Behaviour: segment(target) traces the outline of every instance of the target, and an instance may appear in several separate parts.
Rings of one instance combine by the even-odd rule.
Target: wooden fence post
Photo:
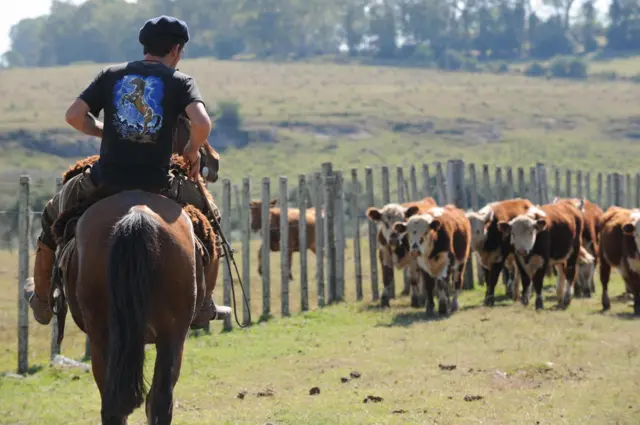
[[[502,179],[502,170],[500,166],[496,166],[495,169],[495,185],[494,192],[496,196],[496,201],[501,201],[505,199],[504,194],[504,189]]]
[[[58,330],[58,320],[56,315],[53,315],[51,323],[52,329],[51,335],[50,354],[50,359],[53,360],[55,356],[61,354],[61,348],[57,341],[59,333]],[[58,193],[62,187],[62,178],[56,178],[56,182],[55,189],[56,193]],[[86,336],[86,340],[88,340],[88,336]]]
[[[635,182],[636,180],[635,195],[635,208],[640,208],[640,173],[636,173],[636,177]]]
[[[250,178],[244,178],[242,184],[242,204],[240,204],[240,217],[241,219],[240,226],[242,237],[242,281],[245,297],[246,295],[246,304],[243,299],[243,325],[250,324],[251,293],[250,260],[250,231],[251,233],[250,224],[250,207],[251,185]]]
[[[591,200],[589,201],[593,200],[592,194],[591,191],[591,174],[590,172],[586,172],[584,178],[585,191],[585,195],[586,199]]]
[[[612,174],[608,172],[607,176],[606,189],[606,197],[607,203],[606,208],[608,208],[614,204],[613,187],[613,181]]]
[[[262,272],[262,316],[264,320],[268,319],[271,313],[270,268],[270,236],[271,232],[270,225],[270,180],[267,176],[262,179],[261,201],[261,245],[260,249],[261,255],[261,263],[260,267]]]
[[[314,173],[316,224],[315,232],[316,254],[316,274],[318,307],[323,307],[326,303],[326,295],[324,279],[324,232],[326,217],[326,211],[323,204],[324,195],[323,178],[322,174],[319,171]]]
[[[535,167],[530,167],[529,178],[529,192],[527,198],[531,200],[535,204],[539,204],[541,203],[538,197],[537,185],[536,180],[536,171]]]
[[[437,189],[438,205],[445,205],[446,201],[446,188],[445,177],[443,171],[441,162],[436,162],[435,167],[436,165],[436,181]]]
[[[577,170],[576,173],[576,194],[578,198],[582,198],[584,196],[583,185],[583,175],[581,170]]]
[[[463,160],[449,160],[447,163],[447,203],[453,204],[464,211],[467,203],[466,199],[465,184],[465,164]],[[463,289],[474,289],[473,274],[473,266],[467,268],[463,277]]]
[[[423,192],[423,197],[427,197],[432,196],[432,193],[430,181],[429,168],[428,164],[423,164],[422,167]]]
[[[224,179],[223,182],[222,221],[221,225],[223,234],[227,235],[231,235],[231,217],[232,213],[231,202],[231,183],[229,179]],[[229,306],[231,305],[231,276],[228,267],[222,266],[223,270],[223,304]],[[228,331],[232,329],[231,317],[228,317],[223,320],[223,330]],[[230,258],[225,255],[225,261],[230,263]]]
[[[603,207],[603,176],[601,172],[600,171],[597,175],[596,190],[597,190],[596,199],[597,204]]]
[[[485,204],[489,203],[496,200],[496,198],[492,189],[491,184],[489,165],[487,164],[483,164],[482,181],[482,191],[485,197]]]
[[[362,277],[361,260],[360,233],[360,211],[359,207],[360,189],[357,174],[357,169],[353,168],[351,171],[352,183],[352,188],[353,192],[351,198],[351,217],[353,221],[354,231],[353,241],[354,253],[355,278],[356,294],[356,301],[362,301],[363,297]]]
[[[524,169],[520,166],[517,171],[518,185],[518,197],[523,198],[527,197],[526,196],[527,188],[526,184],[525,179]]]
[[[549,203],[548,186],[547,179],[546,166],[539,162],[536,166],[537,188],[538,196],[540,200],[540,204],[545,204]]]
[[[470,184],[470,201],[467,207],[469,207],[474,211],[478,211],[479,205],[476,170],[474,163],[469,164]],[[484,270],[479,260],[476,265],[477,282],[480,286],[484,286],[485,282],[485,277]],[[469,259],[470,263],[466,266],[472,270],[474,269],[473,264],[473,252],[470,252]]]
[[[308,195],[308,190],[306,184],[306,177],[304,174],[300,174],[298,180],[298,203],[300,214],[299,225],[300,267],[300,279],[301,301],[301,311],[309,311],[308,283],[307,256],[307,234],[306,211]]]
[[[555,196],[560,197],[562,197],[561,186],[560,180],[561,180],[560,172],[560,168],[555,168],[554,171],[554,178]]]
[[[290,274],[289,249],[289,245],[288,241],[289,235],[288,208],[288,180],[286,176],[280,176],[279,181],[279,194],[280,216],[280,246],[281,268],[281,317],[289,316],[289,278]]]
[[[375,224],[371,220],[367,220],[368,224],[369,251],[370,259],[370,272],[371,278],[372,300],[376,302],[379,298],[377,259],[377,229]],[[374,206],[373,172],[372,167],[366,167],[365,170],[366,200],[368,207]]]
[[[382,198],[383,206],[391,202],[390,197],[389,167],[385,165],[381,167]],[[395,280],[394,273],[391,273],[391,281],[388,289],[388,293],[390,298],[395,298]]]
[[[515,194],[515,190],[514,183],[512,167],[508,166],[509,167],[506,167],[506,199],[513,199]]]
[[[573,193],[572,188],[572,172],[570,169],[566,170],[565,197],[567,198],[571,198]]]
[[[632,204],[631,199],[632,199],[631,192],[631,178],[630,174],[627,173],[625,176],[625,190],[624,207],[627,208],[632,208]]]
[[[334,174],[325,175],[325,217],[326,221],[325,232],[325,248],[327,256],[326,268],[328,296],[327,301],[328,305],[334,303],[337,299],[336,262],[336,252],[334,220],[335,206],[334,208],[335,185],[335,178]]]
[[[18,316],[18,361],[17,374],[26,374],[28,370],[28,358],[29,306],[27,301],[23,295],[23,288],[26,281],[29,276],[29,249],[30,227],[30,188],[31,180],[29,175],[21,175],[19,182],[20,186],[19,199],[18,219],[19,235],[19,261],[18,284],[18,303],[19,307]]]
[[[419,199],[419,195],[417,183],[417,176],[416,169],[415,165],[411,165],[410,170],[410,196],[412,201],[416,201]]]
[[[336,256],[336,272],[337,300],[344,301],[345,285],[345,277],[344,273],[345,269],[345,217],[344,204],[343,175],[341,170],[337,170],[334,175],[335,192],[335,234]]]
[[[396,168],[397,174],[397,199],[400,204],[407,202],[407,194],[405,190],[405,184],[403,173],[403,168],[399,166]],[[402,275],[403,273],[403,289],[400,295],[408,295],[410,292],[410,280],[406,269],[404,269]]]

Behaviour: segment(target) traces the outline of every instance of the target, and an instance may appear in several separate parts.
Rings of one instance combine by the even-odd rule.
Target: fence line
[[[258,271],[261,275],[262,319],[271,317],[270,251],[273,237],[278,237],[281,269],[281,316],[291,315],[290,250],[299,247],[300,281],[300,311],[310,310],[307,247],[315,240],[317,307],[346,300],[347,286],[345,280],[346,256],[353,257],[355,281],[353,292],[357,301],[364,300],[362,260],[363,238],[368,244],[371,301],[379,301],[379,268],[377,254],[377,226],[365,217],[367,207],[393,202],[414,201],[426,196],[434,196],[439,204],[452,203],[460,208],[476,210],[489,202],[525,196],[536,203],[548,203],[555,197],[582,196],[597,203],[605,210],[612,205],[640,207],[640,172],[634,175],[618,173],[603,174],[597,173],[594,193],[591,184],[591,173],[578,170],[565,170],[540,164],[530,167],[528,180],[524,168],[517,168],[517,186],[512,167],[494,167],[494,185],[491,185],[490,165],[483,164],[479,184],[476,164],[467,164],[461,160],[448,160],[445,168],[441,162],[409,167],[409,180],[405,180],[404,167],[395,168],[397,193],[391,198],[389,165],[378,167],[381,194],[377,197],[374,190],[374,167],[364,167],[364,185],[359,180],[358,168],[350,169],[351,177],[347,183],[342,170],[335,169],[331,163],[322,163],[322,171],[298,175],[296,187],[291,188],[287,176],[278,178],[277,205],[281,210],[279,222],[272,222],[270,208],[272,183],[268,177],[261,180],[260,239],[261,245]],[[221,181],[222,228],[228,238],[232,230],[239,230],[242,256],[242,278],[246,295],[250,301],[252,273],[251,268],[252,215],[249,206],[252,191],[251,178],[244,178],[239,187],[226,178]],[[24,175],[19,179],[18,231],[19,239],[18,284],[19,292],[18,329],[18,374],[28,371],[29,323],[29,306],[22,296],[22,287],[30,273],[29,254],[32,220],[40,214],[31,210],[30,195],[31,177]],[[223,270],[223,298],[225,305],[231,305],[230,277],[227,266],[221,265]],[[474,288],[473,259],[471,255],[464,279],[464,289]],[[56,344],[57,330],[54,317],[51,338],[51,358],[63,350]],[[299,213],[297,225],[289,223],[290,198]],[[251,304],[242,302],[244,323],[249,324]],[[223,329],[227,331],[232,329],[231,319],[225,319]],[[547,179],[548,171],[554,175],[554,185],[549,185]],[[418,167],[421,171],[422,182],[418,185],[417,176]],[[367,231],[361,233],[363,221],[367,221]],[[347,254],[347,239],[352,239],[351,248]],[[482,276],[477,269],[478,284],[482,284]],[[85,356],[90,356],[88,337]],[[389,294],[395,297],[395,285]],[[561,176],[563,170],[565,178],[563,186]],[[602,203],[603,194],[607,201]]]

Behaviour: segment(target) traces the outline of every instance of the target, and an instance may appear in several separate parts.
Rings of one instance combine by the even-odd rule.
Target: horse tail
[[[114,226],[112,242],[108,256],[109,336],[106,361],[107,365],[104,390],[103,409],[111,415],[127,416],[142,404],[146,391],[143,368],[145,359],[144,340],[151,294],[152,272],[159,257],[159,223],[146,211],[146,207],[133,207]]]

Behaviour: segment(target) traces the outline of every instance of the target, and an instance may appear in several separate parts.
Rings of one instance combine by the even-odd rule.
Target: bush
[[[462,67],[465,71],[472,72],[477,72],[481,71],[477,59],[474,57],[466,57],[463,62]]]
[[[552,76],[558,78],[583,79],[587,78],[587,65],[585,61],[579,58],[563,57],[557,57],[552,61],[550,69]]]
[[[452,50],[446,50],[439,56],[437,64],[439,68],[445,70],[460,70],[463,66],[466,60],[466,58],[460,53],[456,51]]]
[[[222,127],[228,130],[240,130],[242,127],[242,116],[241,116],[239,103],[234,101],[220,101],[218,104],[216,123],[217,126]]]
[[[535,77],[544,77],[547,75],[548,71],[543,65],[537,62],[535,62],[530,65],[526,67],[524,73],[526,76]]]
[[[412,55],[413,59],[422,64],[428,65],[432,65],[435,61],[434,53],[430,46],[423,44],[419,44],[415,49]]]

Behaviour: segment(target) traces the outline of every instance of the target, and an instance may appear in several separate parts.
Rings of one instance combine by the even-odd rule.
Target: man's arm
[[[190,140],[185,149],[184,156],[194,163],[197,159],[198,149],[208,142],[207,140],[211,130],[211,121],[204,106],[204,102],[194,79],[190,77],[184,80],[184,88],[182,100],[182,105],[184,105],[184,110],[191,123]]]
[[[90,107],[85,101],[77,97],[68,109],[65,115],[65,119],[67,123],[77,130],[85,134],[101,138],[103,137],[103,123],[90,114],[89,116]]]
[[[77,130],[85,134],[102,138],[103,134],[103,123],[99,121],[96,117],[104,107],[104,96],[102,87],[102,83],[104,78],[104,70],[102,70],[91,83],[74,101],[69,107],[66,112],[65,117],[66,122]]]

